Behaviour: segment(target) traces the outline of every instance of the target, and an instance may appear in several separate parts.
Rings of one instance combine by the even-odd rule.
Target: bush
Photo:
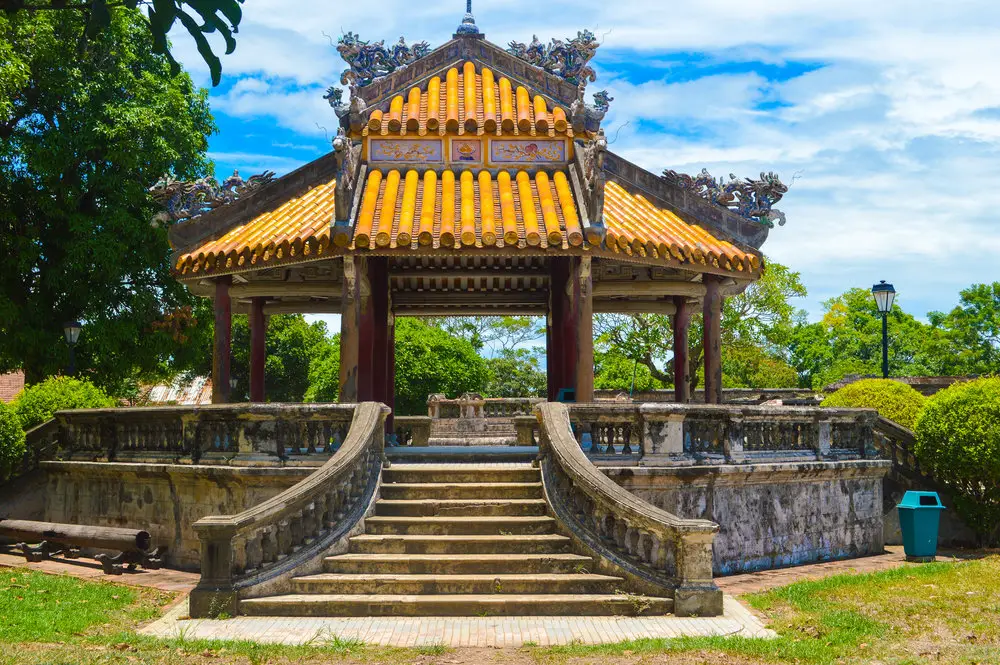
[[[21,426],[19,418],[12,407],[0,402],[0,481],[5,481],[17,470],[23,459],[25,452],[25,434]]]
[[[838,390],[823,401],[821,406],[826,407],[855,408],[869,408],[877,410],[881,416],[912,430],[920,413],[926,403],[926,398],[910,386],[896,381],[884,379],[866,379],[858,381]]]
[[[952,490],[955,507],[966,523],[984,538],[996,537],[1000,520],[1000,378],[987,378],[954,385],[936,394],[929,400],[916,425],[916,454],[924,469],[930,471],[936,480]]]
[[[56,411],[68,409],[105,408],[116,406],[116,402],[100,389],[87,381],[66,377],[51,377],[44,381],[26,388],[17,396],[12,405],[20,420],[22,428],[26,431],[51,419]]]

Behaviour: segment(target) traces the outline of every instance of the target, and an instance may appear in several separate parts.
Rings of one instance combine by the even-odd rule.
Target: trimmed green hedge
[[[938,481],[954,491],[955,507],[966,523],[984,538],[997,537],[1000,523],[1000,378],[986,378],[954,385],[936,394],[929,400],[916,425],[916,454],[921,464]]]
[[[21,426],[19,418],[13,408],[0,402],[0,481],[5,481],[18,469],[24,457],[25,451],[25,433]]]
[[[87,381],[66,377],[50,377],[49,379],[24,389],[11,404],[20,419],[22,428],[26,431],[51,419],[56,411],[68,409],[107,408],[116,406],[116,402],[99,388]]]
[[[884,379],[864,379],[848,385],[835,392],[824,400],[820,406],[827,407],[850,408],[867,408],[876,409],[880,415],[905,427],[911,429],[915,426],[917,419],[927,400],[924,396],[910,386],[896,381]]]

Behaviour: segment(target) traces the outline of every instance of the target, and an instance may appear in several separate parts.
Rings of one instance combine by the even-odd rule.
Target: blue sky
[[[882,278],[896,284],[902,307],[922,318],[930,310],[950,310],[965,285],[1000,279],[1000,235],[996,223],[1000,166],[1000,19],[989,0],[768,0],[703,0],[695,4],[630,0],[548,0],[476,0],[474,9],[479,26],[494,43],[568,37],[587,27],[604,41],[594,62],[600,78],[591,90],[607,88],[615,99],[605,123],[613,150],[657,173],[665,168],[694,173],[704,167],[717,176],[777,171],[792,188],[778,207],[788,215],[788,225],[774,229],[763,250],[772,258],[800,272],[810,295],[798,304],[816,319],[823,301],[851,287],[868,287]],[[210,94],[220,132],[209,145],[220,176],[238,168],[245,176],[268,168],[282,174],[325,153],[338,122],[322,95],[345,67],[330,40],[349,29],[368,39],[427,41],[434,47],[448,40],[465,11],[462,0],[428,3],[381,0],[376,11],[370,3],[253,0],[245,5],[236,53],[223,58],[224,82]],[[185,34],[176,33],[175,51],[197,82],[209,86],[207,71]]]

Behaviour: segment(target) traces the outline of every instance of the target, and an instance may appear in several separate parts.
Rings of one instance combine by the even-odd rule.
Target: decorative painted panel
[[[443,141],[439,139],[429,139],[409,140],[373,138],[370,142],[369,161],[373,163],[383,162],[410,163],[440,163],[444,161],[443,148]]]
[[[509,139],[495,139],[490,141],[491,151],[491,162],[498,164],[565,163],[567,159],[566,141],[561,140]]]
[[[481,139],[475,139],[452,139],[450,143],[451,147],[451,152],[450,161],[454,163],[468,162],[469,163],[482,163],[483,143]]]

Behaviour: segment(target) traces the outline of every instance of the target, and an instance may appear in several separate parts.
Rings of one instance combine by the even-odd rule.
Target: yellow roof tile
[[[460,67],[452,67],[445,73],[444,80],[439,76],[432,77],[422,88],[413,87],[405,93],[394,96],[388,103],[388,110],[377,108],[371,111],[367,126],[362,133],[367,135],[455,133],[460,135],[505,134],[539,136],[574,135],[567,119],[567,110],[559,107],[549,108],[545,99],[521,86],[515,87],[509,79],[502,76],[498,79],[490,69],[483,67],[478,71],[475,63],[468,61]]]
[[[642,195],[630,193],[615,182],[606,182],[604,220],[607,233],[603,247],[593,247],[585,240],[581,223],[582,217],[566,172],[463,170],[372,170],[362,185],[362,201],[353,233],[340,243],[349,251],[407,250],[518,249],[566,250],[583,247],[619,255],[691,265],[738,272],[755,272],[760,266],[759,254],[746,251],[656,205]],[[335,182],[330,180],[181,256],[174,269],[181,276],[192,277],[204,273],[228,273],[282,263],[305,261],[332,255],[330,224],[333,218]]]

